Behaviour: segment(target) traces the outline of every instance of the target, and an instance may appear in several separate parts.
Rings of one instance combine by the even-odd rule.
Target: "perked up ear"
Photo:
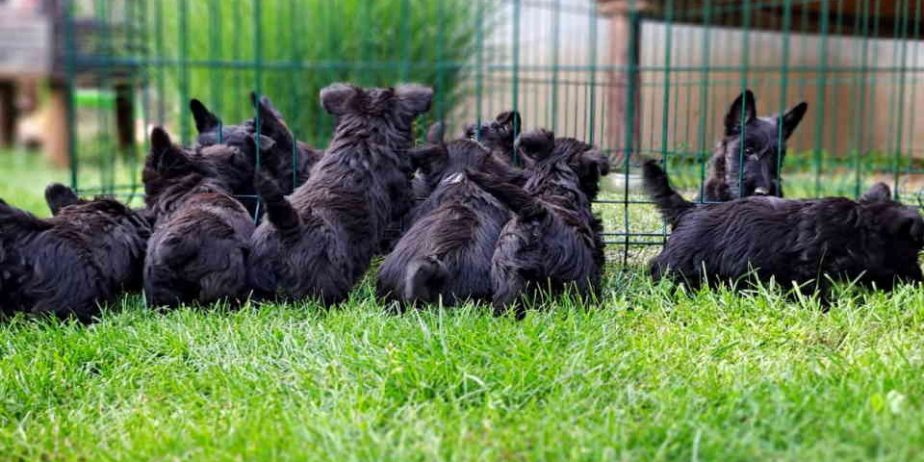
[[[330,114],[335,116],[345,114],[348,110],[352,98],[361,90],[354,86],[342,83],[335,83],[321,90],[320,97],[323,108]]]
[[[543,129],[540,129],[521,134],[518,140],[518,144],[522,153],[526,156],[538,161],[546,158],[552,153],[555,144],[554,133]]]
[[[807,111],[808,103],[803,101],[784,114],[781,119],[783,139],[788,139],[792,134],[803,118]]]
[[[427,141],[432,144],[444,144],[445,128],[445,124],[441,121],[432,124],[429,129],[426,137]]]
[[[413,114],[417,115],[427,112],[430,108],[433,96],[433,89],[429,87],[417,84],[404,84],[395,88],[395,93],[398,98],[405,109]]]
[[[161,127],[154,127],[151,133],[150,139],[151,151],[154,152],[163,151],[172,148],[172,142],[167,132]]]
[[[149,163],[153,165],[156,170],[162,173],[188,171],[191,167],[190,161],[182,151],[182,150],[173,145],[167,132],[161,127],[156,127],[152,130],[151,137],[151,150]]]
[[[251,92],[251,99],[260,119],[260,125],[261,133],[270,136],[285,136],[289,133],[288,128],[281,114],[272,104],[268,97],[265,96],[258,98],[255,92]]]
[[[743,94],[738,96],[732,104],[725,118],[725,132],[726,136],[733,136],[741,133],[742,122],[746,124],[756,119],[757,115],[755,98],[753,93],[749,90],[745,90]]]
[[[221,124],[221,120],[214,114],[210,112],[202,102],[197,99],[190,99],[189,106],[193,115],[198,133],[203,133],[211,131],[216,128]]]
[[[79,198],[75,192],[70,188],[60,183],[51,183],[46,187],[44,195],[52,215],[57,215],[60,210],[65,207],[79,202]]]
[[[868,189],[858,200],[862,202],[879,202],[891,200],[891,192],[889,187],[884,182],[878,182]]]

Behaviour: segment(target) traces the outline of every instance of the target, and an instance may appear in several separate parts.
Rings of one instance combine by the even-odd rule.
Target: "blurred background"
[[[609,154],[614,169],[599,209],[606,219],[608,239],[627,256],[632,248],[662,243],[665,230],[637,190],[636,165],[641,155],[667,160],[675,182],[693,197],[703,183],[708,159],[722,132],[722,121],[733,99],[748,87],[756,93],[759,114],[770,116],[807,100],[810,109],[789,143],[789,152],[782,166],[788,196],[856,195],[874,181],[887,181],[904,201],[917,202],[924,187],[924,126],[914,110],[924,99],[921,35],[923,0],[219,0],[0,0],[0,198],[44,214],[40,191],[50,179],[69,183],[87,194],[106,193],[137,202],[142,192],[139,175],[150,127],[163,124],[177,138],[189,144],[196,134],[187,100],[198,98],[230,125],[254,116],[247,96],[252,90],[270,97],[285,115],[296,137],[316,146],[325,145],[333,121],[320,110],[317,95],[321,87],[336,81],[382,86],[410,80],[435,86],[438,101],[419,127],[421,135],[432,120],[445,120],[453,130],[513,108],[521,112],[525,130],[542,127],[597,144]]]

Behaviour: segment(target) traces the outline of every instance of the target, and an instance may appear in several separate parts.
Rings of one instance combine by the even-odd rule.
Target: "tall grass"
[[[437,93],[431,118],[449,113],[465,91],[465,73],[477,51],[479,27],[488,35],[492,21],[490,11],[480,17],[477,3],[469,0],[258,0],[205,0],[195,1],[157,0],[148,4],[145,16],[148,54],[161,59],[152,60],[148,75],[166,119],[176,123],[171,127],[185,134],[191,133],[192,123],[185,109],[188,97],[199,97],[228,123],[235,123],[253,115],[247,97],[251,90],[270,96],[283,112],[299,138],[320,144],[329,136],[331,120],[320,108],[317,97],[320,89],[332,82],[347,81],[370,86],[387,86],[406,80],[435,86]]]

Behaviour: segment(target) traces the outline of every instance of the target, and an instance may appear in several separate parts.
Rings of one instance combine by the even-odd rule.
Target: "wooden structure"
[[[750,30],[781,32],[791,32],[889,39],[903,38],[912,39],[913,31],[924,31],[924,11],[917,11],[919,1],[899,1],[874,2],[867,0],[823,0],[815,2],[768,2],[732,0],[597,0],[599,14],[608,18],[611,67],[608,77],[607,118],[609,122],[606,128],[611,139],[620,141],[617,155],[635,152],[638,145],[641,115],[639,56],[641,47],[641,22],[646,21],[687,25],[743,29],[745,23]]]
[[[11,146],[15,140],[17,83],[46,79],[50,93],[50,106],[46,120],[44,150],[54,164],[63,167],[69,166],[74,124],[70,120],[77,115],[72,92],[79,86],[110,87],[116,94],[115,114],[118,147],[126,151],[134,146],[134,79],[137,69],[130,65],[97,65],[92,62],[95,55],[112,57],[110,47],[112,43],[127,44],[132,36],[129,25],[122,23],[104,22],[95,18],[71,17],[67,10],[73,3],[68,0],[22,0],[0,5],[0,145]]]

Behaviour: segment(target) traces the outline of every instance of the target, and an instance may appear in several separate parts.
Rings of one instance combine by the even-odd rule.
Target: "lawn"
[[[652,284],[641,269],[642,258],[634,256],[629,267],[611,267],[603,299],[589,307],[564,297],[522,321],[495,318],[482,306],[391,315],[375,302],[368,280],[343,307],[325,310],[311,303],[226,310],[221,307],[186,308],[167,313],[146,311],[137,295],[128,297],[93,326],[17,318],[0,325],[0,459],[169,460],[433,460],[585,460],[922,459],[924,450],[924,290],[907,286],[888,296],[842,288],[829,312],[823,313],[813,300],[788,299],[767,288],[740,297],[724,290],[687,293],[669,284]],[[36,162],[22,157],[20,171],[3,155],[0,165],[5,173],[0,192],[10,203],[41,211],[41,186],[52,177]],[[647,230],[659,228],[649,209],[632,209]],[[618,206],[603,211],[608,223],[623,224]]]

